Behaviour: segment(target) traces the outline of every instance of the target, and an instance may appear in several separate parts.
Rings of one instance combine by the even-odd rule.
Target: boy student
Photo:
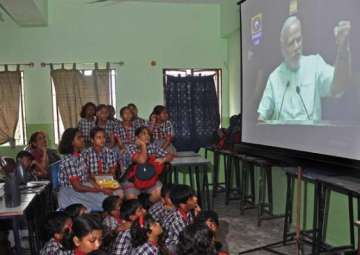
[[[197,216],[201,210],[198,204],[197,198],[189,185],[181,185],[176,185],[171,189],[170,194],[170,198],[176,209],[170,214],[166,218],[164,222],[164,226],[166,226],[168,231],[168,236],[165,243],[170,250],[174,251],[179,239],[179,234],[183,231],[185,227],[193,223],[194,221],[194,216]]]
[[[123,230],[119,232],[116,238],[112,244],[111,251],[111,255],[131,255],[133,250],[131,242],[131,238],[130,229],[132,223],[137,220],[145,214],[145,211],[139,201],[135,199],[131,199],[133,200],[128,200],[123,203],[121,210],[120,215],[124,222],[122,226]]]

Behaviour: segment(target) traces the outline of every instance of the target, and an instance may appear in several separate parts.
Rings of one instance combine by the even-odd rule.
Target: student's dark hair
[[[72,143],[77,133],[81,131],[77,128],[67,128],[62,135],[59,145],[58,149],[60,154],[70,154],[74,152],[74,149]]]
[[[150,208],[152,204],[150,200],[150,194],[146,193],[141,193],[138,197],[138,199],[144,209],[149,210],[149,208]]]
[[[100,111],[101,110],[104,108],[107,110],[108,110],[108,106],[104,104],[99,104],[96,108],[96,112]]]
[[[202,224],[206,224],[206,221],[209,220],[213,221],[216,225],[219,225],[219,219],[218,215],[215,211],[211,210],[203,210],[205,211],[201,211],[197,217],[195,218],[195,222],[198,223]]]
[[[109,213],[113,210],[115,209],[117,203],[120,199],[120,197],[116,195],[111,195],[113,196],[108,196],[107,198],[103,200],[102,207],[104,211],[105,212]]]
[[[137,107],[134,103],[130,103],[126,106],[128,107],[132,107],[137,109]]]
[[[64,209],[64,212],[68,214],[72,219],[75,219],[80,216],[81,209],[85,208],[86,209],[87,209],[83,204],[79,203],[75,203],[73,204],[72,204],[68,206]]]
[[[130,216],[134,214],[138,208],[142,207],[142,206],[139,200],[135,199],[130,199],[132,200],[126,200],[122,205],[122,207],[120,211],[121,218],[128,221],[129,219],[130,221]]]
[[[142,126],[138,128],[135,130],[135,136],[138,136],[143,130],[147,130],[149,133],[151,137],[151,133],[149,129],[149,128],[146,127],[146,126]]]
[[[166,195],[170,194],[171,190],[172,189],[174,185],[172,184],[163,184],[161,190],[161,197],[164,198],[165,198]]]
[[[130,110],[128,106],[125,106],[121,108],[120,111],[120,115],[122,118],[125,110]]]
[[[24,150],[22,151],[21,151],[17,154],[16,159],[17,160],[21,159],[25,157],[30,158],[32,160],[34,159],[33,155],[29,152]]]
[[[38,135],[41,134],[45,134],[45,132],[43,131],[37,131],[33,133],[32,133],[29,139],[28,145],[30,146],[34,145],[32,144],[35,143]]]
[[[65,223],[66,220],[72,218],[65,212],[61,211],[57,211],[52,213],[48,216],[47,221],[44,227],[48,235],[48,238],[52,238],[56,233],[61,233],[64,227]]]
[[[178,208],[181,203],[185,204],[189,198],[193,197],[194,195],[194,193],[191,187],[187,185],[183,184],[179,184],[173,186],[170,192],[170,198],[173,204]]]
[[[72,228],[72,235],[68,238],[72,238],[70,240],[68,239],[63,242],[64,246],[64,248],[70,250],[74,249],[74,244],[72,241],[75,236],[80,239],[81,239],[90,233],[95,230],[103,230],[103,228],[100,220],[96,217],[92,215],[84,215],[76,218],[73,223]]]
[[[159,115],[164,111],[166,111],[166,107],[162,105],[158,105],[154,107],[153,112],[154,114]]]
[[[214,246],[214,233],[209,230],[205,224],[192,224],[187,226],[180,234],[179,237],[179,241],[176,248],[176,254],[179,255],[217,255]]]
[[[81,118],[85,118],[86,116],[86,112],[88,107],[93,107],[96,111],[96,105],[92,102],[87,102],[86,104],[82,106],[81,110],[80,115]]]
[[[97,133],[99,132],[103,132],[105,135],[105,129],[99,127],[95,127],[91,129],[90,134],[90,138],[93,139],[94,139]]]

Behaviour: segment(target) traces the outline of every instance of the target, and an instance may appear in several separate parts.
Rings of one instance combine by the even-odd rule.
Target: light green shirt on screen
[[[301,56],[299,69],[295,71],[289,70],[284,62],[273,71],[270,75],[268,81],[258,108],[260,119],[265,120],[321,120],[321,98],[331,96],[331,88],[334,76],[334,67],[326,63],[320,55]],[[298,86],[308,113],[308,116],[299,95],[296,91],[297,86]],[[283,97],[285,98],[281,109],[281,105]],[[287,87],[287,82],[290,85]]]

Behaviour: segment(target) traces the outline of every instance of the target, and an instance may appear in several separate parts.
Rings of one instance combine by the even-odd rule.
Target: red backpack
[[[150,156],[145,164],[133,164],[130,168],[127,177],[128,180],[133,183],[136,188],[140,190],[146,189],[150,188],[154,186],[158,180],[164,169],[164,164],[156,162],[156,158],[154,156]]]

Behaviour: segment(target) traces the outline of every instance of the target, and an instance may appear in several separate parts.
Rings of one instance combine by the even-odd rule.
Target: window
[[[53,81],[52,82],[52,90],[53,112],[54,128],[55,140],[55,144],[59,144],[60,139],[63,132],[64,132],[64,128],[63,121],[62,121],[59,109],[57,105],[56,98],[56,94],[55,87]],[[110,102],[107,102],[112,105],[116,108],[116,92],[115,88],[116,74],[116,70],[112,69],[110,73],[109,94],[109,98]],[[93,74],[93,70],[80,70],[81,73],[85,76],[92,76]]]
[[[27,142],[26,134],[25,117],[24,97],[24,74],[25,73],[21,72],[21,86],[20,93],[19,112],[19,116],[17,126],[15,132],[14,139],[15,137],[15,145],[18,146],[25,145]],[[10,142],[0,145],[1,146],[10,146]]]
[[[218,98],[219,107],[220,119],[222,116],[222,70],[220,69],[164,69],[163,74],[164,72],[164,86],[166,83],[166,77],[167,75],[172,76],[177,76],[181,77],[190,76],[213,76]]]

